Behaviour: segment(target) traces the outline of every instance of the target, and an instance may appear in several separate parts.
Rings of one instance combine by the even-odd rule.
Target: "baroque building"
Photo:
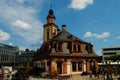
[[[90,43],[84,41],[70,33],[66,30],[66,25],[62,25],[62,30],[59,29],[55,22],[56,20],[56,18],[52,9],[50,9],[46,18],[46,23],[43,27],[44,29],[44,34],[43,43],[40,48],[40,49],[37,50],[36,55],[34,59],[34,66],[42,67],[43,68],[51,74],[55,72],[56,71],[60,74],[78,75],[83,74],[81,73],[85,72],[89,73],[90,71],[94,72],[98,71],[98,57],[94,51],[93,49],[93,45]]]

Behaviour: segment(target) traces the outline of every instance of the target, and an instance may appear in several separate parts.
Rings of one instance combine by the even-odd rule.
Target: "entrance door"
[[[62,62],[57,62],[57,70],[59,74],[62,74]]]
[[[95,61],[93,60],[91,60],[90,63],[90,69],[94,75],[96,72]]]

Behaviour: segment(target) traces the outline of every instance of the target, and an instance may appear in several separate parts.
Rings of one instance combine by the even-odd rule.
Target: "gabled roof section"
[[[50,40],[53,41],[65,41],[69,42],[77,40],[83,43],[88,43],[84,41],[75,36],[70,33],[66,31],[61,31],[59,34],[52,39]]]

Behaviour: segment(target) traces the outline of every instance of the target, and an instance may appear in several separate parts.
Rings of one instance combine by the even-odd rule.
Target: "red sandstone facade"
[[[83,72],[87,72],[89,73],[90,71],[94,72],[98,71],[98,57],[94,51],[93,49],[93,45],[90,43],[84,41],[73,35],[66,30],[66,25],[62,25],[62,31],[59,30],[57,25],[55,23],[56,18],[55,17],[52,9],[50,9],[47,17],[46,20],[47,23],[43,26],[44,30],[44,37],[43,41],[44,41],[42,45],[38,51],[36,53],[35,62],[34,60],[34,65],[38,66],[43,68],[52,75],[55,71],[60,74],[78,75],[82,74]]]

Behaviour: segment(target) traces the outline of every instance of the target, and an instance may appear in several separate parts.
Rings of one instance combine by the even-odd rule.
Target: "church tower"
[[[53,37],[57,35],[58,30],[58,26],[56,25],[55,24],[56,19],[54,15],[54,13],[51,7],[48,13],[48,16],[46,18],[46,24],[42,27],[44,27],[44,42],[46,42],[53,38]]]

